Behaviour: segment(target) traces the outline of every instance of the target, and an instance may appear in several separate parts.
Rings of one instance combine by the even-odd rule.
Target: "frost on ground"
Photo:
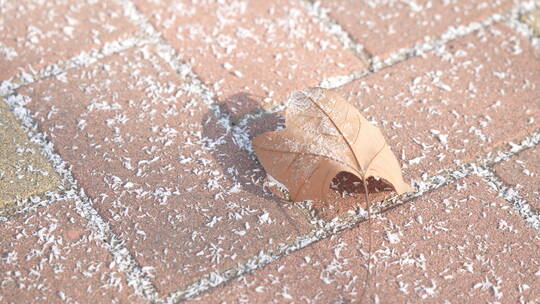
[[[440,46],[422,58],[417,57],[352,82],[337,89],[344,97],[357,105],[368,119],[377,121],[389,140],[389,144],[397,155],[401,155],[404,171],[415,179],[424,173],[431,175],[442,169],[453,166],[456,159],[470,159],[484,151],[492,149],[500,144],[500,138],[511,138],[515,136],[507,129],[507,120],[513,121],[523,135],[533,132],[540,117],[540,107],[538,103],[528,102],[540,89],[532,80],[540,77],[540,70],[530,64],[535,56],[531,48],[525,49],[526,40],[504,24],[496,24]],[[423,119],[411,119],[411,117],[420,117]]]
[[[243,91],[258,95],[253,116],[267,114],[259,108],[280,105],[269,112],[279,112],[289,92],[318,83],[344,90],[369,119],[384,129],[410,174],[417,179],[418,196],[472,174],[480,174],[506,201],[490,196],[443,197],[414,202],[401,209],[400,218],[378,217],[381,224],[374,237],[380,246],[375,253],[379,276],[372,288],[374,301],[384,301],[383,294],[443,301],[445,282],[462,282],[475,296],[491,301],[520,300],[536,296],[535,281],[527,281],[540,273],[537,261],[528,261],[531,231],[520,219],[538,229],[539,215],[521,195],[528,185],[498,178],[475,165],[437,176],[439,168],[454,168],[453,159],[463,159],[497,146],[502,139],[522,135],[508,134],[502,121],[512,121],[529,134],[539,120],[536,103],[519,103],[538,95],[537,74],[528,44],[538,47],[538,40],[517,15],[534,8],[529,0],[512,10],[508,26],[496,23],[503,18],[495,14],[482,21],[446,29],[439,38],[392,52],[383,63],[373,59],[372,75],[358,80],[366,66],[351,53],[366,50],[334,21],[313,19],[330,18],[318,4],[304,6],[287,1],[267,2],[253,15],[247,1],[213,7],[202,4],[188,8],[173,4],[156,10],[151,1],[100,1],[82,1],[72,6],[57,0],[38,3],[33,7],[5,2],[5,26],[39,16],[31,27],[16,27],[0,45],[0,60],[7,68],[0,72],[0,96],[11,94],[7,103],[39,144],[67,186],[76,188],[39,199],[32,197],[32,208],[23,208],[25,218],[1,218],[3,235],[1,262],[6,268],[0,287],[24,288],[28,297],[46,296],[76,302],[72,289],[88,291],[89,296],[133,303],[135,297],[123,298],[125,294],[144,291],[157,295],[153,282],[172,301],[229,282],[230,292],[217,287],[215,294],[257,300],[269,294],[280,300],[323,301],[357,296],[366,259],[364,231],[352,229],[333,237],[337,232],[349,229],[366,218],[362,209],[328,222],[309,216],[316,228],[312,231],[303,213],[313,208],[287,206],[263,189],[264,173],[251,154],[249,141],[254,131],[243,118],[237,127],[230,123],[252,109],[243,104],[219,107],[229,95]],[[492,164],[538,143],[538,131],[533,139],[480,162]],[[452,213],[470,211],[460,217],[471,220],[465,235],[456,236]],[[447,192],[465,194],[479,186],[468,181],[450,185]],[[518,155],[515,169],[528,178],[536,177],[533,169]],[[413,1],[382,1],[406,6],[413,14],[422,14],[421,5]],[[73,282],[65,282],[67,275],[83,287],[53,289]],[[190,26],[201,21],[198,15],[208,16],[211,26]],[[474,12],[496,8],[501,2],[480,5]],[[89,230],[73,211],[73,207],[88,220]],[[450,259],[440,261],[441,250],[451,251]],[[491,234],[495,231],[506,237],[506,245]],[[109,12],[94,19],[85,18],[102,10]],[[29,63],[23,67],[15,67],[17,60]],[[79,37],[84,42],[73,45],[73,37]],[[404,59],[408,62],[380,70]],[[302,296],[296,291],[317,290]],[[206,88],[197,75],[212,86]],[[312,289],[315,282],[326,288]],[[258,268],[256,275],[243,275]],[[133,23],[140,27],[135,37]]]
[[[140,0],[136,1],[142,12],[151,16],[150,20],[180,54],[185,56],[184,60],[190,64],[198,75],[208,83],[221,101],[241,92],[252,94],[256,97],[258,105],[268,108],[284,102],[293,91],[317,84],[323,79],[333,77],[345,76],[355,71],[365,70],[365,64],[354,56],[354,52],[340,50],[341,43],[332,35],[328,33],[308,14],[300,3],[283,0],[260,3],[241,1],[213,3],[207,2],[190,4],[189,9],[184,5],[171,1],[169,5],[158,5],[150,1]],[[250,111],[249,104],[241,109],[236,109],[240,115]],[[209,20],[200,20],[199,15],[204,15]]]
[[[135,28],[123,14],[120,6],[109,0],[99,2],[86,0],[74,4],[61,0],[33,2],[2,1],[2,22],[4,39],[0,46],[0,62],[3,68],[0,72],[0,79],[5,80],[20,73],[21,61],[25,64],[24,69],[28,71],[38,70],[57,61],[74,56],[111,41],[133,34]],[[78,39],[76,43],[72,43],[74,39]],[[26,21],[32,20],[31,25]],[[110,12],[105,14],[100,12]]]
[[[112,231],[127,242],[127,247],[141,264],[152,268],[156,283],[170,292],[205,273],[228,268],[263,249],[269,249],[294,239],[296,234],[305,232],[308,226],[299,210],[289,205],[274,201],[272,196],[261,191],[264,174],[249,153],[236,145],[231,134],[201,99],[193,94],[190,81],[182,79],[163,62],[151,46],[109,57],[81,70],[71,70],[62,75],[21,89],[20,95],[41,126],[47,129],[50,138],[71,168],[74,176],[105,220],[110,222]],[[178,273],[190,273],[193,275],[176,277]],[[70,95],[63,94],[70,87]]]
[[[25,291],[17,293],[16,299],[11,292],[1,292],[0,301],[7,301],[32,302],[40,298],[50,301],[54,299],[70,302],[83,302],[90,297],[97,301],[128,302],[137,301],[134,296],[126,296],[132,293],[120,291],[128,291],[125,275],[117,270],[108,252],[101,246],[100,241],[85,228],[85,221],[73,210],[73,200],[56,202],[52,205],[28,212],[25,217],[19,217],[2,224],[0,234],[4,237],[0,238],[0,259],[2,275],[0,281],[0,287],[5,291],[15,289]]]
[[[478,177],[468,177],[461,181],[468,186],[456,191],[449,191],[452,186],[443,187],[419,199],[377,217],[373,226],[373,255],[372,284],[367,290],[367,298],[372,299],[378,298],[381,302],[432,301],[439,302],[460,300],[466,303],[471,300],[513,302],[530,299],[540,296],[539,291],[525,288],[536,282],[535,273],[540,265],[531,253],[540,238],[533,229],[525,224],[505,202]],[[357,229],[349,230],[312,245],[278,260],[253,274],[248,274],[197,299],[201,303],[218,299],[235,302],[242,299],[255,302],[279,302],[279,295],[285,290],[289,300],[317,303],[339,300],[346,302],[357,298],[362,292],[367,255],[366,246],[367,225],[360,225]],[[498,230],[502,219],[508,227],[520,230],[519,234],[507,229]]]

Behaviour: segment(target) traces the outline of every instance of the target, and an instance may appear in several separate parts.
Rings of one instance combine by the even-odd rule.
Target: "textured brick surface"
[[[85,221],[73,210],[73,202],[61,201],[3,222],[0,226],[0,303],[58,303],[62,302],[75,303],[143,303],[139,298],[129,295],[134,292],[128,285],[125,276],[120,272],[109,254],[85,227]]]
[[[471,161],[489,151],[509,148],[507,141],[519,142],[540,128],[540,59],[536,40],[521,22],[537,31],[537,14],[530,1],[507,20],[520,33],[501,22],[482,26],[481,30],[465,35],[462,26],[508,10],[523,0],[370,1],[337,0],[308,3],[303,0],[252,1],[246,0],[81,0],[0,0],[0,85],[11,94],[3,98],[46,139],[45,147],[32,147],[7,107],[0,100],[0,303],[139,303],[134,288],[140,269],[150,281],[150,297],[158,290],[157,303],[199,292],[197,303],[537,303],[540,299],[540,261],[537,257],[540,235],[526,224],[538,225],[539,147],[530,148],[493,167],[497,175],[530,203],[533,209],[517,215],[503,193],[496,193],[474,174],[386,211],[371,221],[335,233],[357,206],[365,204],[360,180],[342,172],[332,183],[332,197],[325,202],[290,203],[276,190],[250,148],[253,136],[285,126],[282,113],[260,112],[285,101],[291,92],[321,83],[332,85],[383,131],[401,164],[406,182],[426,178],[422,188],[435,189],[449,180],[428,178],[442,170],[454,170],[458,162]],[[60,196],[86,194],[99,214],[116,238],[113,242],[140,267],[127,267],[117,253],[92,235],[74,209],[74,201],[42,201],[39,207],[15,213],[4,204],[53,188],[62,189],[46,161],[39,157],[39,148],[54,152],[55,163],[66,162],[65,178],[76,190],[56,193]],[[339,41],[348,39],[342,28],[371,55],[384,57],[449,32],[438,46],[422,54],[359,77],[367,64]],[[286,252],[313,234],[311,220],[334,236],[318,241],[230,281],[221,281],[238,270],[250,269],[276,247]],[[37,80],[23,74],[66,59],[77,58],[66,72],[61,65],[47,68],[56,75]],[[85,51],[102,48],[112,41],[127,41],[135,46],[120,52],[101,51],[85,63]],[[369,232],[372,237],[374,270],[363,300]],[[393,193],[374,178],[368,184],[372,203]],[[187,64],[173,67],[157,55],[155,48],[176,50],[175,59]],[[320,22],[320,5],[337,24]],[[15,75],[22,87],[5,80]],[[142,21],[137,27],[128,20]]]
[[[321,1],[320,5],[329,10],[329,15],[335,19],[354,39],[365,47],[367,52],[375,56],[384,57],[402,48],[410,48],[417,44],[433,38],[437,38],[449,28],[480,21],[496,13],[501,13],[511,8],[514,3],[510,0],[480,1],[472,0],[426,1],[402,1],[398,0],[370,1],[339,0],[337,1]]]
[[[155,283],[160,291],[169,292],[175,290],[207,273],[228,268],[263,249],[272,248],[281,242],[285,242],[307,229],[304,215],[288,204],[264,193],[261,184],[264,174],[260,165],[235,143],[234,139],[212,115],[200,99],[185,90],[189,85],[155,55],[150,47],[142,50],[132,50],[106,59],[85,69],[70,71],[58,78],[37,83],[21,90],[21,95],[13,98],[25,98],[42,131],[46,131],[60,154],[72,167],[73,174],[87,194],[95,201],[96,208],[112,224],[113,230],[127,241],[127,245],[141,265],[154,268]]]
[[[432,174],[441,169],[451,167],[456,160],[466,161],[504,142],[531,132],[540,125],[540,105],[537,101],[540,91],[537,79],[540,79],[540,62],[534,56],[528,42],[505,26],[497,25],[492,28],[477,32],[450,43],[423,58],[416,57],[346,85],[338,90],[344,97],[358,106],[366,117],[377,122],[387,137],[390,145],[403,164],[406,177],[416,178],[423,174]]]
[[[187,61],[193,65],[194,69],[208,85],[214,89],[222,102],[226,103],[233,116],[251,111],[258,105],[268,106],[285,100],[292,91],[317,84],[325,78],[346,75],[353,71],[364,70],[365,64],[354,56],[349,50],[344,49],[334,37],[322,31],[320,25],[314,22],[298,2],[282,0],[274,1],[195,1],[169,1],[135,0],[136,4],[151,20],[167,39]],[[242,97],[249,93],[257,103],[248,105]]]
[[[521,196],[530,203],[530,205],[540,211],[540,148],[536,147],[525,151],[515,156],[510,160],[496,165],[494,168],[496,173],[502,178],[504,182],[516,188]]]
[[[50,1],[6,0],[0,4],[0,32],[2,36],[0,43],[0,81],[5,80],[19,73],[21,69],[27,70],[40,68],[47,64],[54,63],[62,59],[66,59],[81,52],[118,38],[123,34],[134,32],[134,27],[123,15],[122,9],[112,1],[108,0],[100,1],[87,0],[81,1],[57,0]]]
[[[458,183],[440,189],[414,201],[390,210],[372,222],[372,241],[373,247],[372,282],[367,290],[364,302],[359,298],[363,290],[367,256],[367,245],[368,225],[364,222],[358,227],[317,243],[267,266],[253,274],[240,278],[191,302],[206,303],[294,303],[341,303],[360,302],[379,303],[486,303],[490,302],[511,303],[540,299],[540,292],[536,287],[540,282],[539,274],[540,262],[533,253],[538,250],[540,239],[536,231],[529,227],[508,207],[507,203],[477,178],[467,178]]]
[[[5,103],[0,99],[0,215],[9,213],[10,208],[16,200],[23,200],[33,195],[39,194],[57,187],[59,183],[58,177],[49,164],[40,153],[37,147],[30,142],[24,131]]]

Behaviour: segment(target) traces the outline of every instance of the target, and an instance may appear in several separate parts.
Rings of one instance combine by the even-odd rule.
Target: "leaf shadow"
[[[219,110],[222,115],[227,115],[231,121],[230,131],[223,135],[220,140],[220,144],[215,147],[213,154],[218,163],[223,169],[225,175],[232,181],[241,185],[242,189],[254,194],[271,200],[277,203],[284,203],[280,200],[262,188],[263,182],[266,175],[264,169],[257,159],[251,148],[251,140],[259,134],[277,129],[279,122],[283,120],[279,114],[264,114],[247,125],[239,125],[237,120],[226,103],[240,100],[244,103],[250,103],[250,107],[258,106],[256,101],[247,93],[237,93],[225,99],[225,102],[219,105]],[[216,137],[215,133],[225,122],[216,119],[213,113],[210,113],[203,118],[203,136],[211,138]]]
[[[253,95],[243,92],[226,97],[219,105],[220,118],[213,112],[208,113],[202,118],[203,132],[203,137],[212,138],[219,137],[215,134],[222,134],[218,144],[212,150],[212,154],[228,180],[240,187],[241,191],[246,191],[276,205],[283,215],[293,226],[293,228],[299,235],[303,230],[291,216],[287,209],[292,207],[297,208],[287,201],[275,195],[264,186],[266,172],[257,159],[251,147],[251,140],[256,136],[262,133],[275,130],[284,123],[283,117],[277,113],[265,113]],[[246,108],[251,113],[260,113],[247,124],[243,123],[238,114],[240,110],[246,112]],[[228,125],[229,132],[223,132],[224,125]],[[224,121],[223,116],[229,117],[229,121]],[[306,213],[298,208],[300,213]]]

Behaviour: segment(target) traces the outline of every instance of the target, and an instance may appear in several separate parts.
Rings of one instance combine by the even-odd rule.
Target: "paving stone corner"
[[[533,29],[534,33],[538,36],[540,36],[540,9],[537,9],[521,16],[521,21],[527,24],[527,25]]]
[[[0,98],[0,214],[6,215],[11,213],[16,209],[15,204],[18,201],[23,201],[32,196],[43,194],[44,192],[58,188],[61,183],[61,180],[48,161],[44,158],[39,149],[35,144],[31,143],[26,133],[6,104]]]

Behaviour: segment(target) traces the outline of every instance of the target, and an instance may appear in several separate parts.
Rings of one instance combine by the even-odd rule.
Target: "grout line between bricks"
[[[517,19],[520,14],[534,9],[540,5],[533,1],[519,4],[504,15],[495,14],[479,22],[473,22],[466,26],[451,27],[444,32],[440,37],[417,45],[410,48],[404,48],[396,51],[383,60],[376,57],[369,57],[369,71],[360,72],[354,72],[348,75],[323,79],[319,84],[320,87],[331,89],[336,89],[356,80],[367,76],[416,56],[421,56],[449,42],[469,34],[477,30],[508,19],[508,21]],[[363,49],[363,46],[359,44],[350,48],[350,44],[356,44],[341,26],[334,21],[321,9],[311,2],[307,4],[311,15],[320,20],[325,26],[329,32],[338,38],[345,48],[359,49]],[[287,106],[287,100],[268,110],[263,109],[258,112],[244,115],[240,120],[239,124],[242,125],[248,124],[249,120],[259,118],[264,115],[278,112],[284,110]],[[522,25],[522,34],[526,33],[531,34],[531,32],[524,30]]]
[[[363,77],[372,73],[373,71],[373,60],[372,55],[367,52],[362,44],[355,41],[347,31],[337,22],[328,15],[327,10],[320,6],[320,2],[315,2],[311,0],[299,0],[307,11],[309,15],[315,19],[327,33],[336,38],[344,48],[352,51],[354,55],[367,65],[366,70],[360,71],[355,71],[347,75],[327,78],[320,82],[319,86],[326,88],[336,88]]]
[[[345,76],[327,78],[321,81],[319,86],[329,89],[333,89],[341,87],[353,81],[372,74],[389,67],[416,56],[421,56],[449,42],[469,34],[479,29],[488,27],[495,23],[504,21],[511,27],[523,35],[529,38],[540,50],[540,37],[536,37],[531,29],[526,25],[519,21],[519,16],[523,14],[536,9],[540,9],[540,1],[527,1],[520,4],[511,9],[503,15],[499,14],[494,14],[479,22],[473,22],[466,26],[451,27],[444,32],[440,37],[417,45],[411,48],[407,48],[401,49],[388,56],[388,59],[382,60],[375,58],[369,58],[370,62],[370,70],[361,73],[355,72]],[[338,38],[344,47],[363,50],[363,46],[354,42],[343,28],[328,16],[324,10],[311,2],[307,2],[307,6],[311,15],[318,19],[326,27],[329,32]],[[279,112],[283,110],[287,107],[287,100],[270,109],[262,109],[257,112],[246,114],[239,119],[238,126],[246,126],[250,120],[257,119],[265,115]],[[351,48],[350,44],[357,44]]]
[[[15,201],[13,206],[8,207],[4,206],[2,211],[0,211],[0,222],[6,222],[9,217],[33,211],[38,209],[38,208],[50,205],[58,201],[66,200],[75,198],[76,194],[74,190],[55,189],[46,191],[40,194],[34,195],[22,200]],[[3,211],[8,208],[7,212]]]
[[[534,10],[540,9],[540,1],[535,1],[537,2],[530,3],[522,10],[516,10],[511,12],[511,17],[506,22],[506,24],[520,34],[528,39],[533,47],[540,50],[540,36],[536,34],[532,28],[527,24],[521,20],[522,15],[523,15]]]
[[[295,240],[289,244],[281,244],[277,249],[260,252],[245,262],[222,272],[215,272],[204,276],[196,282],[188,286],[184,289],[171,293],[165,303],[177,303],[191,298],[203,292],[219,286],[228,282],[240,276],[265,266],[270,263],[317,242],[327,238],[341,231],[354,227],[367,219],[366,212],[358,211],[344,219],[338,218],[328,222],[320,220],[314,223],[316,228],[309,233],[304,235],[297,236]],[[426,190],[417,192],[412,196],[400,200],[396,197],[374,204],[372,208],[378,211],[382,211],[401,204],[404,202],[445,185],[449,183],[448,179],[441,175],[431,177],[430,182],[420,185]],[[467,175],[466,173],[456,172],[456,180]]]
[[[500,178],[496,175],[491,167],[484,167],[482,171],[479,172],[479,176],[483,178],[485,182],[499,193],[499,197],[504,198],[523,219],[526,222],[532,227],[540,234],[540,213],[532,209],[528,202],[522,198],[519,194],[519,192],[512,187],[504,184]]]
[[[125,15],[129,17],[132,22],[136,24],[149,39],[155,42],[156,52],[162,59],[186,81],[181,86],[183,89],[200,97],[212,113],[217,117],[222,119],[218,122],[229,132],[231,128],[230,117],[228,114],[221,111],[218,104],[216,95],[200,78],[193,70],[191,66],[183,60],[179,54],[175,50],[162,36],[160,32],[155,28],[144,14],[139,11],[131,0],[115,0],[122,6]]]
[[[299,0],[306,10],[307,10],[308,14],[321,24],[322,28],[328,33],[338,39],[344,48],[352,50],[357,57],[368,65],[368,69],[370,68],[372,55],[367,52],[362,44],[355,41],[345,29],[328,15],[328,10],[321,7],[319,2],[314,2],[310,0]]]
[[[328,89],[340,87],[360,78],[371,74],[417,56],[421,56],[447,43],[472,33],[482,28],[486,28],[495,23],[504,22],[527,36],[536,47],[540,48],[540,38],[536,38],[530,29],[525,29],[526,25],[522,24],[518,27],[520,15],[538,8],[540,8],[540,1],[527,1],[519,4],[503,14],[494,14],[480,21],[472,22],[467,25],[451,26],[447,30],[437,37],[433,37],[428,41],[416,44],[415,46],[408,48],[403,48],[395,51],[385,58],[380,58],[376,56],[370,56],[361,44],[352,40],[347,32],[335,21],[330,18],[323,8],[316,3],[307,3],[310,13],[324,24],[328,31],[340,40],[344,47],[352,49],[362,53],[369,64],[369,71],[362,73],[355,72],[345,76],[328,78],[320,82],[320,86]]]
[[[489,152],[485,158],[478,161],[482,169],[478,175],[482,177],[487,183],[499,193],[499,196],[504,198],[524,220],[526,222],[540,233],[540,212],[532,208],[527,201],[522,198],[517,190],[510,186],[505,184],[497,175],[493,170],[493,166],[498,163],[509,160],[512,157],[524,151],[540,144],[540,129],[536,129],[536,130],[522,139],[519,143],[509,142],[507,144],[510,149],[505,151],[498,151],[493,153]]]
[[[519,143],[516,143],[512,141],[507,142],[506,144],[509,149],[503,149],[492,151],[487,153],[484,158],[477,159],[481,165],[485,167],[489,167],[494,165],[500,162],[508,160],[515,155],[525,150],[533,147],[540,144],[540,129],[537,129],[523,137]]]
[[[482,177],[493,187],[516,209],[526,222],[540,232],[540,215],[533,212],[528,204],[521,199],[515,190],[505,186],[491,173],[489,166],[506,160],[520,152],[540,144],[540,128],[527,135],[518,143],[508,142],[501,148],[510,147],[508,151],[489,152],[472,162],[457,164],[457,170],[444,170],[439,174],[424,179],[420,181],[413,181],[417,192],[400,197],[396,196],[384,200],[373,205],[374,213],[379,213],[407,202],[447,185],[451,184],[468,176],[475,175]],[[177,303],[191,298],[201,293],[226,283],[240,276],[260,268],[287,255],[345,230],[356,226],[367,219],[367,212],[359,209],[346,217],[338,217],[330,221],[317,220],[313,223],[316,228],[308,234],[299,236],[290,244],[281,244],[277,249],[260,252],[245,262],[222,272],[215,272],[204,276],[199,280],[183,289],[169,294],[166,303]],[[311,213],[310,207],[300,206]]]
[[[93,49],[88,51],[84,51],[73,57],[50,64],[36,71],[31,69],[22,72],[6,80],[0,82],[0,98],[14,93],[18,88],[44,79],[50,77],[59,75],[71,69],[89,65],[105,57],[121,52],[130,48],[150,43],[151,41],[141,36],[141,32],[134,35],[111,42],[107,42],[101,47]]]
[[[58,200],[65,199],[75,199],[75,210],[87,221],[87,226],[91,231],[94,237],[101,240],[102,247],[109,251],[115,263],[120,271],[126,274],[128,283],[135,291],[137,295],[150,302],[158,302],[158,296],[156,288],[153,286],[149,278],[150,276],[144,267],[141,268],[125,246],[123,241],[111,230],[108,222],[102,217],[101,217],[93,206],[92,200],[87,196],[82,188],[77,185],[77,182],[68,166],[54,150],[53,144],[47,140],[45,135],[38,131],[38,126],[33,120],[29,110],[25,107],[30,98],[15,94],[8,96],[4,99],[27,133],[30,141],[40,147],[43,155],[51,164],[55,171],[59,174],[63,185],[69,186],[71,190],[67,190],[64,197],[59,197]],[[42,204],[49,204],[53,202],[45,202]]]

